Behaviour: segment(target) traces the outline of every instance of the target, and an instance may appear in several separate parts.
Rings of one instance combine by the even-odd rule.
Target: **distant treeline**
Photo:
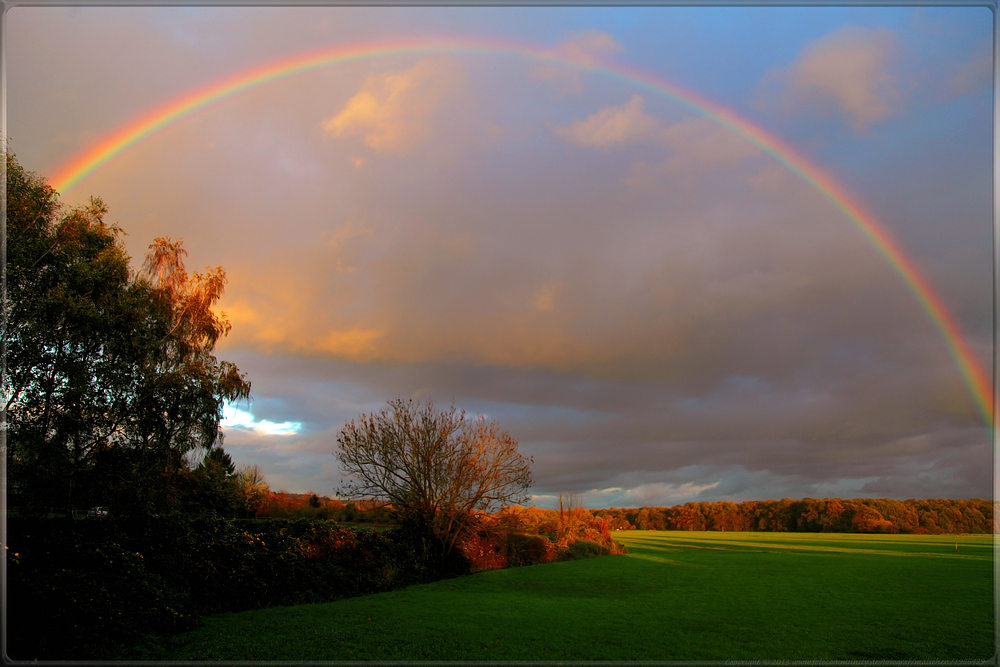
[[[313,519],[330,520],[345,523],[361,523],[365,524],[394,523],[396,518],[392,508],[382,501],[360,500],[344,502],[338,499],[318,495],[312,492],[301,494],[280,491],[276,492],[268,491],[255,516],[259,518],[282,519]]]
[[[671,507],[644,507],[636,509],[600,509],[591,511],[593,515],[607,520],[612,530],[638,529],[643,530],[737,531],[890,533],[915,534],[970,533],[989,533],[993,531],[993,502],[981,499],[958,500],[948,499],[907,500],[879,499],[806,499],[800,500],[784,499],[780,500],[733,502],[693,502]]]

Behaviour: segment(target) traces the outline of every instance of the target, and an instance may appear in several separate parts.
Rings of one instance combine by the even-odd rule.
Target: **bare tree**
[[[530,459],[519,454],[517,441],[485,417],[470,418],[453,406],[439,413],[431,405],[397,399],[377,413],[368,414],[348,422],[339,433],[337,458],[345,475],[350,478],[341,493],[350,497],[388,500],[406,520],[416,522],[440,540],[446,554],[452,550],[476,513],[491,511],[505,505],[525,502],[531,482]]]

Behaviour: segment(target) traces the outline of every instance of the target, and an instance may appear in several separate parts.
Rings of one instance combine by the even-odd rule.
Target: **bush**
[[[550,540],[541,536],[533,535],[511,534],[507,544],[507,556],[510,566],[522,566],[553,562],[558,559],[558,551],[555,544]]]
[[[461,544],[449,550],[440,538],[436,536],[432,528],[425,524],[417,515],[398,515],[396,527],[388,533],[397,551],[399,562],[403,564],[414,578],[420,581],[431,581],[469,574],[473,571],[473,567]]]
[[[509,566],[508,553],[508,546],[504,535],[496,533],[484,532],[476,532],[464,541],[461,548],[470,565],[472,571],[477,572],[486,570],[503,569]]]
[[[609,548],[595,541],[580,539],[568,544],[567,551],[564,552],[562,560],[573,560],[608,555],[612,553]]]
[[[8,654],[13,660],[67,659],[110,656],[122,647],[141,642],[153,634],[177,632],[194,628],[198,620],[192,612],[188,592],[149,568],[144,555],[122,539],[116,525],[111,521],[87,522],[7,519],[9,551],[17,556],[8,559],[7,582],[8,626]]]

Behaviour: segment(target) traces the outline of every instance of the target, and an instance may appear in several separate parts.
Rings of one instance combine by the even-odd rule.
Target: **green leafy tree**
[[[95,198],[85,207],[65,212],[50,186],[7,156],[8,230],[6,325],[4,342],[7,355],[8,466],[12,495],[30,512],[45,512],[70,506],[86,481],[86,473],[102,444],[120,435],[125,424],[129,396],[137,378],[135,370],[140,355],[122,328],[142,322],[139,290],[130,287],[128,259],[120,242],[121,229],[104,224],[105,205]]]
[[[250,384],[234,365],[216,359],[212,353],[217,339],[229,331],[228,320],[212,311],[226,280],[221,268],[188,277],[183,265],[184,251],[179,241],[158,238],[151,247],[144,273],[132,272],[118,226],[106,224],[107,206],[93,198],[87,206],[66,211],[44,179],[24,169],[9,152],[7,156],[8,232],[6,323],[3,340],[8,366],[5,409],[8,419],[8,477],[11,499],[24,513],[35,514],[89,503],[107,505],[124,514],[167,511],[178,502],[178,479],[188,470],[187,455],[197,449],[209,449],[219,441],[223,401],[249,398]]]
[[[190,515],[214,515],[226,517],[243,517],[243,507],[240,482],[236,472],[236,467],[229,454],[220,446],[216,445],[209,450],[195,469],[186,475],[189,487],[188,493],[184,494],[181,510]]]

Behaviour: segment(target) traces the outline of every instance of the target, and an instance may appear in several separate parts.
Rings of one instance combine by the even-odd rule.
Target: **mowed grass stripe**
[[[649,537],[637,535],[640,531],[615,532],[616,539],[637,547],[649,545],[669,545],[673,548],[683,548],[729,550],[751,549],[755,550],[778,549],[802,551],[820,551],[842,553],[862,553],[895,556],[974,559],[992,561],[992,535],[965,536],[960,538],[943,539],[939,536],[929,536],[924,540],[895,535],[842,535],[831,538],[830,534],[824,534],[823,540],[813,540],[798,534],[779,540],[772,539],[766,540],[759,539],[760,533],[723,533],[728,536],[739,535],[736,539],[720,538],[717,533],[701,532],[681,532],[671,531]],[[884,547],[880,549],[870,548],[869,544]],[[959,551],[953,551],[957,545]]]
[[[769,549],[693,549],[674,546],[677,534],[631,531],[615,534],[632,552],[628,555],[495,571],[334,603],[262,610],[211,617],[203,628],[175,639],[159,651],[147,651],[135,657],[181,660],[720,660],[733,659],[858,660],[862,659],[985,660],[993,654],[993,586],[991,561],[955,558],[896,558],[882,553],[772,549],[773,545],[809,544],[799,536],[743,534],[733,542],[765,542]],[[896,536],[881,536],[867,544],[892,553]],[[689,534],[687,540],[715,547],[718,535]],[[845,543],[859,543],[853,536],[844,536]],[[910,548],[900,539],[899,551]]]

